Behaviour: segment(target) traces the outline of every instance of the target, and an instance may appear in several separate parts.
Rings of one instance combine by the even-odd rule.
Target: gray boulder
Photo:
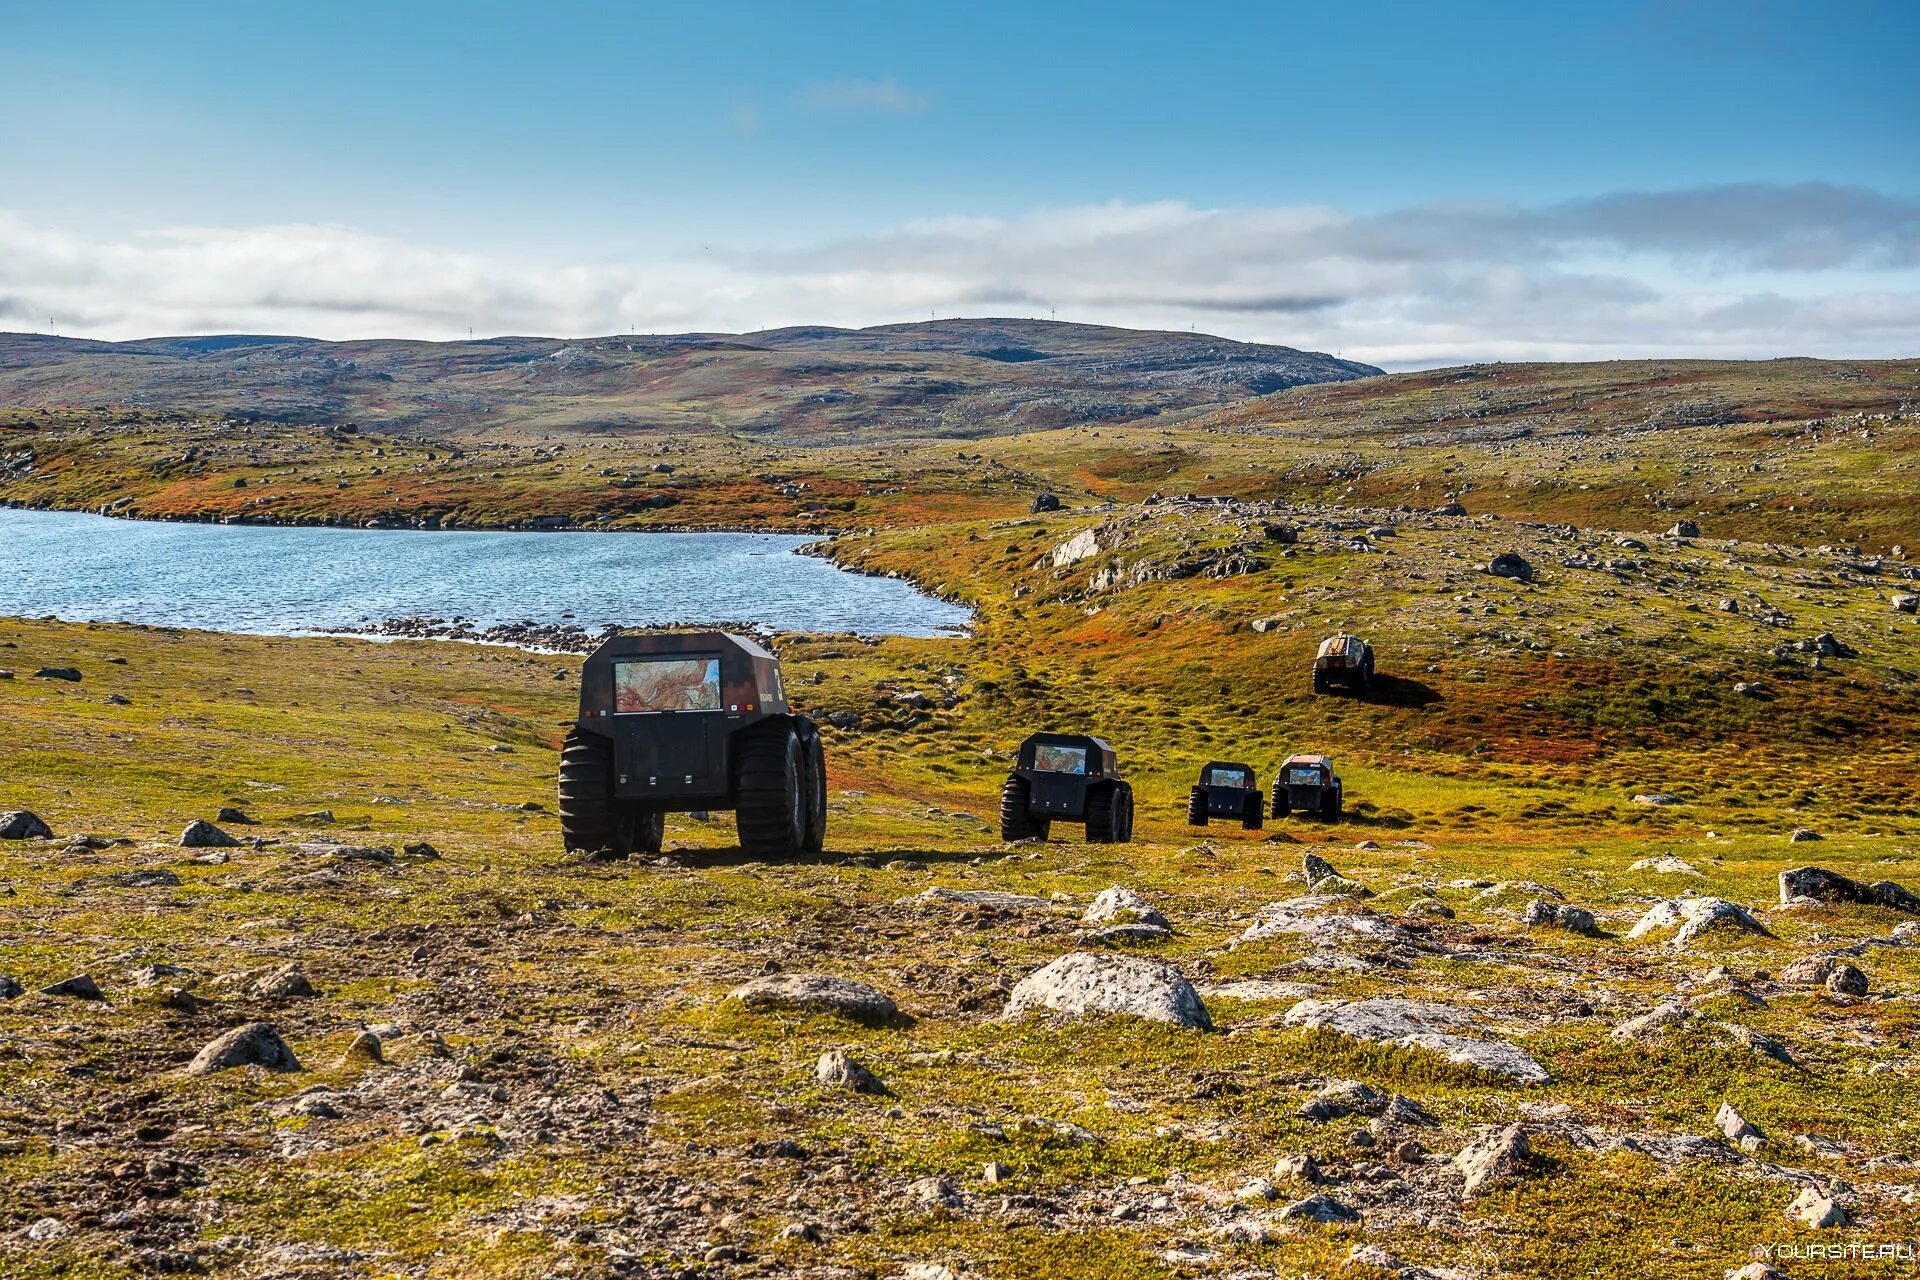
[[[1362,1216],[1358,1211],[1324,1194],[1316,1194],[1286,1205],[1278,1211],[1277,1218],[1283,1222],[1302,1222],[1324,1224],[1347,1224],[1359,1222]]]
[[[854,980],[827,975],[776,974],[756,978],[732,991],[729,997],[756,1011],[790,1011],[831,1013],[865,1022],[885,1022],[899,1016],[895,1001],[869,986]]]
[[[1513,1125],[1505,1128],[1488,1131],[1455,1156],[1454,1165],[1465,1177],[1464,1195],[1470,1199],[1482,1190],[1516,1179],[1524,1173],[1530,1152],[1526,1131],[1521,1126]]]
[[[1863,884],[1841,874],[1820,867],[1806,866],[1781,872],[1779,876],[1779,897],[1783,904],[1800,897],[1825,902],[1845,902],[1884,906],[1914,914],[1920,914],[1920,896],[1892,881]]]
[[[1165,929],[1171,926],[1163,914],[1132,890],[1121,886],[1113,886],[1098,893],[1081,916],[1082,923],[1090,925],[1123,924],[1147,925]]]
[[[1487,566],[1487,572],[1493,575],[1525,582],[1532,582],[1534,571],[1530,562],[1515,552],[1503,552],[1492,557]]]
[[[203,1076],[239,1067],[258,1066],[268,1070],[289,1072],[303,1070],[298,1059],[274,1027],[264,1022],[252,1022],[230,1030],[204,1046],[186,1068],[188,1075]]]
[[[1502,1041],[1459,1035],[1455,1029],[1473,1024],[1473,1015],[1464,1009],[1438,1002],[1378,997],[1352,1001],[1311,999],[1299,1002],[1284,1015],[1286,1025],[1314,1029],[1328,1029],[1357,1039],[1435,1051],[1453,1062],[1527,1083],[1543,1083],[1551,1079],[1545,1068],[1523,1050]]]
[[[191,848],[237,847],[241,842],[204,819],[195,819],[187,825],[180,836],[179,846]]]
[[[1081,952],[1065,955],[1027,976],[1014,987],[1004,1015],[1013,1019],[1039,1009],[1078,1016],[1111,1014],[1133,1016],[1198,1029],[1211,1029],[1209,1014],[1195,989],[1171,964],[1125,955],[1104,955]]]
[[[104,1002],[106,998],[101,989],[90,975],[82,972],[39,989],[39,994],[97,1002]]]
[[[1735,930],[1773,936],[1746,908],[1720,898],[1708,896],[1691,896],[1656,903],[1630,930],[1627,937],[1631,940],[1669,929],[1677,930],[1669,945],[1675,951],[1683,949],[1705,932]]]
[[[53,839],[53,833],[46,823],[32,812],[23,810],[0,813],[0,839]]]

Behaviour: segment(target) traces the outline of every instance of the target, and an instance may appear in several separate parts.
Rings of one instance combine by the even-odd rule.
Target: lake
[[[87,514],[0,509],[0,614],[274,634],[330,632],[410,616],[469,619],[479,628],[528,620],[544,625],[568,622],[596,631],[605,625],[752,623],[775,629],[925,636],[952,633],[968,623],[968,610],[918,592],[903,581],[855,575],[795,551],[809,537],[751,533],[528,533],[389,531],[129,521]]]

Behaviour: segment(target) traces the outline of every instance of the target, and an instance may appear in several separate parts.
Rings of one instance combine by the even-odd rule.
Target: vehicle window
[[[720,659],[712,656],[674,656],[617,660],[614,669],[616,715],[676,711],[715,711],[721,708]]]
[[[1321,780],[1319,768],[1313,766],[1289,768],[1288,779],[1290,785],[1318,785]]]
[[[1245,769],[1213,767],[1209,772],[1209,785],[1246,788],[1249,784],[1248,773]]]
[[[1034,769],[1038,770],[1076,774],[1085,774],[1087,767],[1087,749],[1083,747],[1049,744],[1037,744],[1035,751]]]

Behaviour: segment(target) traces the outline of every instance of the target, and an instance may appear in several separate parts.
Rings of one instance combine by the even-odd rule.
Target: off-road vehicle
[[[1271,797],[1271,816],[1276,819],[1287,817],[1292,811],[1333,821],[1341,818],[1343,805],[1343,785],[1328,757],[1312,754],[1291,755],[1282,763],[1273,781]]]
[[[1313,689],[1318,694],[1328,693],[1337,684],[1351,691],[1366,691],[1372,689],[1374,673],[1374,655],[1371,646],[1361,639],[1343,631],[1323,640],[1317,650],[1313,672]]]
[[[1263,828],[1264,806],[1255,771],[1244,763],[1214,761],[1202,767],[1198,783],[1190,791],[1188,806],[1189,825],[1206,826],[1213,817],[1240,821],[1245,830],[1259,830]]]
[[[568,851],[600,851],[616,857],[660,851],[666,812],[735,810],[741,848],[761,855],[820,851],[826,832],[825,754],[814,722],[790,708],[776,657],[751,639],[709,631],[613,635],[585,660],[578,718],[564,739],[558,778],[559,817]]]
[[[1115,750],[1101,739],[1085,735],[1035,733],[1021,744],[1015,768],[1007,776],[1001,795],[1001,837],[1008,841],[1030,838],[1047,839],[1053,821],[1084,822],[1088,843],[1124,843],[1132,839],[1133,803],[1131,785],[1119,779]]]

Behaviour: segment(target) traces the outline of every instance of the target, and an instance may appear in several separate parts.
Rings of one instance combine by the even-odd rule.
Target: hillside
[[[973,437],[1070,424],[1130,419],[1218,406],[1294,385],[1378,374],[1374,368],[1320,354],[1186,333],[1151,332],[1028,320],[950,320],[862,329],[792,328],[745,334],[632,335],[573,340],[515,337],[444,343],[401,341],[323,342],[304,338],[237,335],[109,343],[0,333],[0,406],[30,408],[77,405],[182,410],[277,420],[500,435],[738,432],[810,441],[919,435]]]

